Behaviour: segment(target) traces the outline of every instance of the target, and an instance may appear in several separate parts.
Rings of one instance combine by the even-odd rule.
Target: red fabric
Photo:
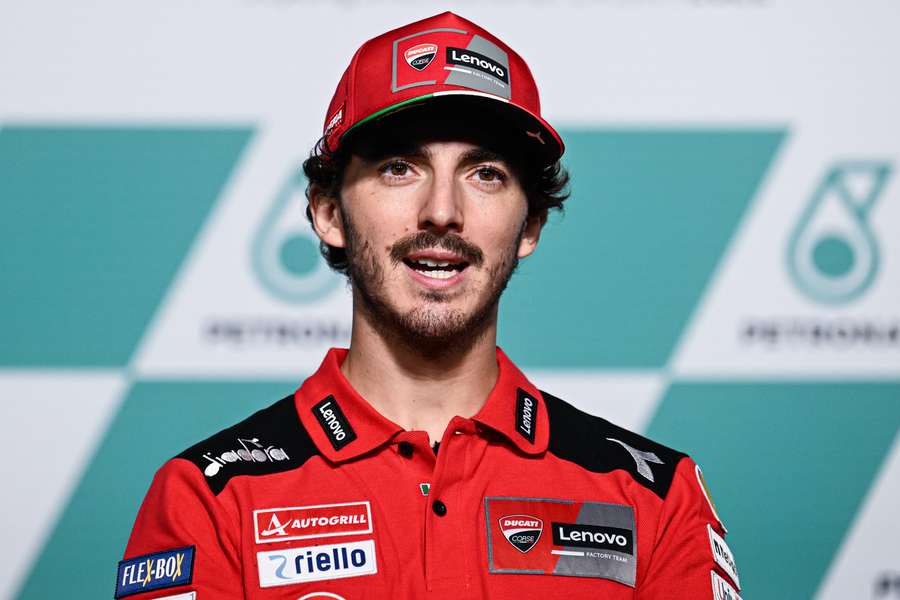
[[[194,582],[189,586],[135,595],[136,600],[147,600],[195,590],[198,600],[265,599],[296,600],[314,592],[328,592],[346,600],[365,598],[495,598],[506,599],[589,598],[645,600],[713,599],[710,571],[715,568],[706,524],[724,534],[701,490],[692,460],[682,458],[664,501],[623,469],[597,474],[547,451],[549,432],[546,404],[536,389],[498,348],[499,377],[482,410],[472,418],[454,417],[443,436],[437,458],[422,431],[405,431],[375,412],[351,387],[338,370],[346,350],[331,350],[319,370],[294,394],[297,411],[320,453],[297,468],[273,474],[232,477],[218,496],[212,495],[201,470],[187,459],[172,459],[158,472],[143,503],[125,553],[125,558],[195,544]],[[487,496],[609,503],[631,507],[634,511],[637,576],[635,588],[609,579],[569,576],[489,573],[485,508]],[[378,573],[260,588],[257,553],[276,549],[363,541],[374,540]],[[254,522],[254,510],[312,506],[369,501],[372,533],[257,544]],[[310,410],[328,394],[336,399],[359,439],[336,451]],[[529,443],[515,428],[516,397],[519,387],[538,399],[535,444]],[[444,503],[447,513],[440,517],[431,506],[436,499]],[[400,450],[402,441],[412,445],[411,456]],[[432,484],[428,497],[422,494],[421,483]]]

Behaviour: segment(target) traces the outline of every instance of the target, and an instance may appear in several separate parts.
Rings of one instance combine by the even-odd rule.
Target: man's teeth
[[[448,262],[441,262],[424,259],[420,259],[415,262],[431,267],[446,267],[451,264]]]
[[[439,279],[447,279],[454,276],[457,272],[453,270],[422,270],[416,269],[416,272],[422,275],[430,278]]]

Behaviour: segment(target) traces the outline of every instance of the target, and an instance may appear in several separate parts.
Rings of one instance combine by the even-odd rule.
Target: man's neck
[[[477,338],[463,348],[451,349],[439,356],[428,357],[415,349],[389,339],[355,311],[349,352],[341,367],[342,372],[349,382],[378,412],[407,430],[423,430],[427,432],[432,443],[440,440],[449,421],[455,416],[470,417],[479,411],[497,380],[499,370],[496,357],[496,315]]]

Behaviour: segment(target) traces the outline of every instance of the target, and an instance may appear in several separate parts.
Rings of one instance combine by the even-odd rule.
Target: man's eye
[[[409,173],[409,165],[402,161],[392,161],[381,167],[381,172],[390,175],[390,176],[401,177]]]
[[[505,180],[505,175],[497,169],[492,167],[481,167],[476,170],[476,174],[479,180],[486,182],[497,182]]]

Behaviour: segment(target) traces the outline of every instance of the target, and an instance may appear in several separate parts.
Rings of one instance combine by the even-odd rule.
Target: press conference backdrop
[[[0,569],[0,598],[111,598],[116,570],[138,505],[157,466],[181,449],[292,391],[316,367],[327,347],[348,343],[351,304],[343,281],[325,268],[303,215],[305,182],[298,168],[320,131],[328,99],[354,49],[369,36],[449,8],[495,31],[525,55],[542,87],[545,114],[564,134],[574,191],[565,216],[551,218],[537,254],[523,263],[501,305],[500,343],[539,385],[599,415],[690,452],[704,468],[730,537],[747,599],[900,599],[900,180],[900,36],[900,8],[893,0],[848,2],[799,0],[622,0],[437,4],[399,1],[225,0],[188,2],[34,1],[0,5],[0,416],[3,426]]]

